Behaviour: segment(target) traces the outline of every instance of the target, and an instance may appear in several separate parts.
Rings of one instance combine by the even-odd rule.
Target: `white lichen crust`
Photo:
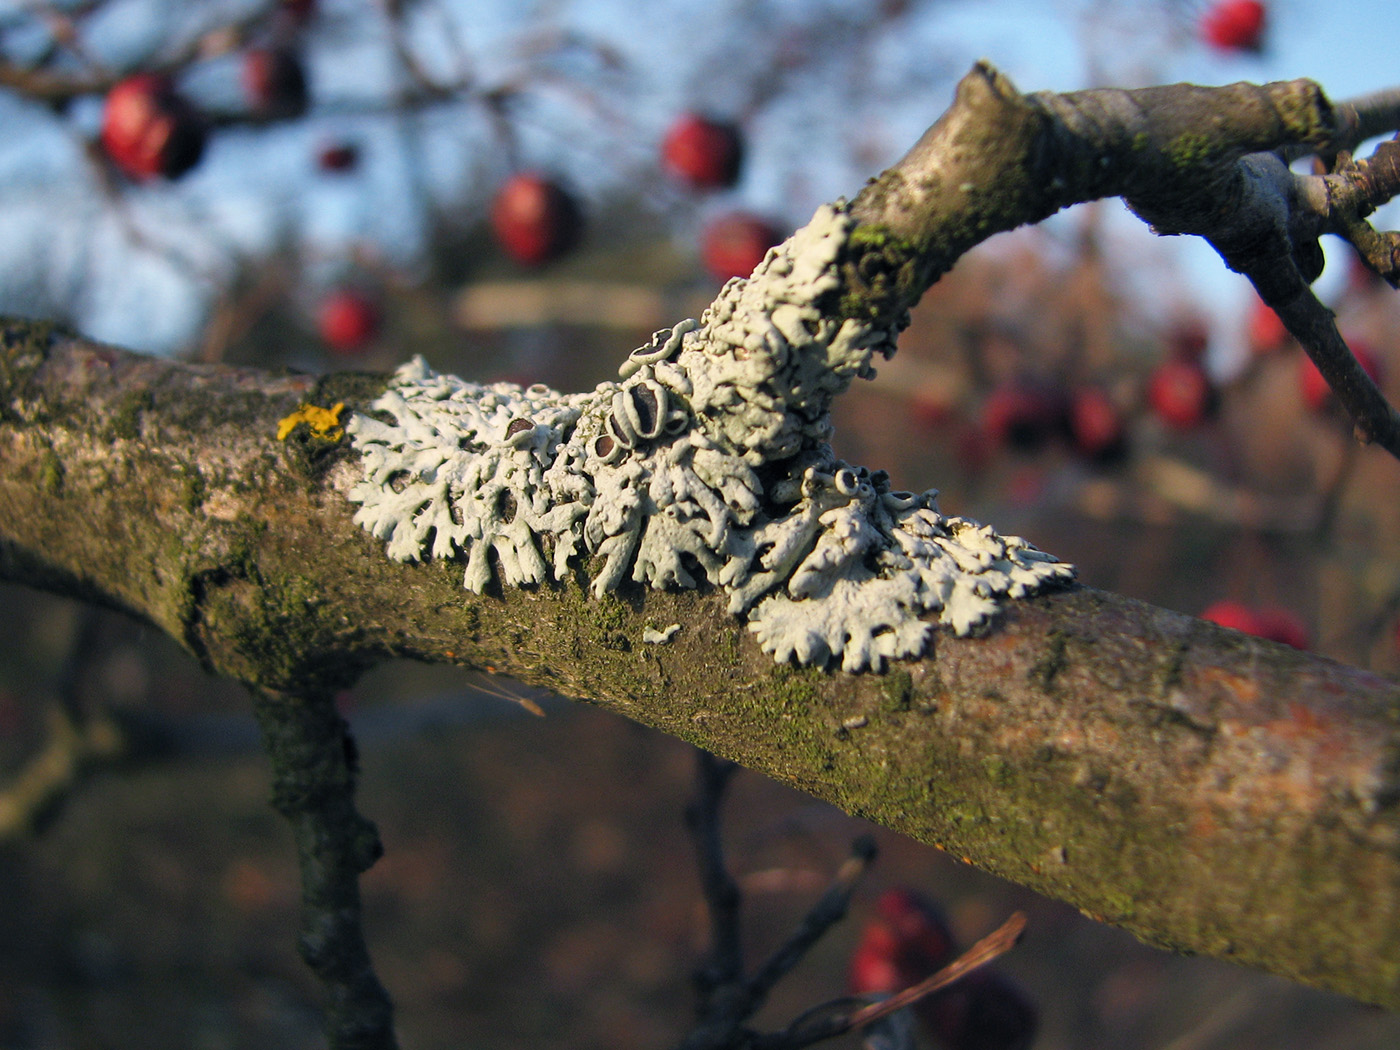
[[[542,386],[480,385],[433,372],[420,357],[401,367],[369,414],[355,414],[346,428],[362,458],[364,477],[351,491],[356,521],[384,542],[395,561],[465,556],[464,586],[480,594],[497,571],[506,586],[564,578],[573,559],[599,559],[591,584],[596,596],[615,590],[627,577],[655,588],[696,587],[702,579],[727,591],[730,607],[778,660],[812,664],[838,660],[846,671],[883,667],[884,660],[919,655],[930,631],[925,613],[965,635],[998,611],[1000,599],[1020,597],[1072,578],[1073,569],[1018,539],[937,511],[936,493],[891,492],[886,475],[839,462],[829,448],[831,400],[856,377],[869,377],[873,352],[892,353],[896,331],[826,318],[816,304],[841,286],[837,261],[853,225],[840,204],[819,209],[812,222],[768,255],[750,278],[731,280],[701,318],[658,333],[623,364],[620,380],[584,394],[562,395]]]

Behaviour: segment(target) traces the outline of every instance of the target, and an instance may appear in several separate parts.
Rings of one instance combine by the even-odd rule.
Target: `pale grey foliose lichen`
[[[543,386],[481,385],[433,372],[420,357],[401,367],[384,395],[346,425],[365,470],[349,497],[360,505],[354,520],[386,543],[389,556],[399,561],[465,556],[465,588],[480,594],[497,573],[506,586],[565,578],[571,562],[595,559],[594,595],[615,590],[628,578],[655,588],[694,587],[703,580],[728,592],[729,606],[778,660],[814,664],[836,659],[847,672],[882,667],[887,659],[919,655],[931,629],[925,613],[965,635],[997,612],[1002,599],[1025,596],[1071,578],[1073,569],[1019,539],[938,511],[935,493],[892,492],[887,475],[840,462],[829,447],[831,400],[856,377],[870,377],[872,353],[892,354],[897,331],[824,316],[816,304],[841,285],[837,262],[853,225],[842,204],[821,207],[811,222],[767,256],[750,278],[731,280],[701,317],[658,333],[623,364],[621,381],[565,396]]]

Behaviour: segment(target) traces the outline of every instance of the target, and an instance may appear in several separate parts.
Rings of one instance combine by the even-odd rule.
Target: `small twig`
[[[18,839],[41,831],[58,813],[64,804],[97,767],[121,760],[125,750],[125,739],[117,723],[108,717],[77,720],[63,706],[55,705],[49,711],[49,725],[46,743],[0,790],[0,842]]]
[[[718,989],[741,979],[743,966],[739,925],[740,889],[725,866],[720,828],[720,808],[729,779],[738,767],[703,750],[696,750],[696,797],[687,810],[687,823],[696,846],[703,892],[710,918],[712,947],[707,961],[695,974],[701,1017],[709,1013]]]
[[[44,744],[0,789],[0,843],[40,832],[58,815],[68,800],[99,768],[118,763],[127,757],[130,747],[128,726],[105,710],[90,714],[82,700],[82,682],[95,654],[100,652],[100,617],[94,609],[83,609],[57,680],[57,696],[47,712],[47,732]]]
[[[851,1013],[830,1017],[804,1031],[799,1027],[811,1013],[800,1018],[784,1032],[755,1043],[755,1047],[764,1050],[795,1050],[866,1026],[901,1009],[905,1008],[952,984],[1004,954],[1018,941],[1026,926],[1026,915],[1016,911],[996,930],[979,941],[950,964],[922,981],[896,994],[864,1006]]]
[[[743,1027],[743,1023],[761,1008],[774,985],[796,966],[821,936],[845,915],[857,883],[877,854],[874,839],[862,835],[853,843],[851,855],[841,867],[823,895],[808,912],[788,939],[771,955],[751,978],[744,980],[736,970],[728,982],[714,987],[698,1024],[680,1045],[681,1050],[718,1050],[761,1045],[779,1035],[766,1036]],[[737,917],[731,929],[737,937]]]
[[[845,916],[856,885],[877,855],[877,848],[872,836],[862,836],[853,842],[851,854],[841,867],[829,888],[807,914],[785,943],[778,948],[748,982],[748,993],[754,1002],[754,1010],[764,1000],[772,987],[798,963],[822,935]]]
[[[273,767],[273,805],[292,825],[298,849],[302,886],[302,928],[299,950],[327,993],[325,1028],[329,1050],[395,1050],[397,1044],[393,1029],[391,1001],[373,969],[363,934],[358,878],[383,853],[376,827],[356,811],[353,797],[357,769],[354,742],[327,689],[302,696],[267,690],[256,693],[254,708]]]

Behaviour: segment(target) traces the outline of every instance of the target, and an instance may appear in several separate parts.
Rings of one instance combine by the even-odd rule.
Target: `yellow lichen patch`
[[[296,410],[279,421],[277,435],[278,441],[285,441],[297,426],[302,423],[308,424],[314,436],[333,442],[339,441],[344,433],[340,423],[340,416],[346,406],[339,402],[328,409],[306,403],[300,404]]]

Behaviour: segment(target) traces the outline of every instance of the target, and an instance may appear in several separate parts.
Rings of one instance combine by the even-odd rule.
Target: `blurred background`
[[[92,336],[155,354],[274,367],[389,370],[414,352],[463,377],[587,389],[658,328],[699,312],[729,276],[747,273],[772,243],[897,158],[948,104],[956,78],[986,56],[1025,90],[1314,77],[1336,99],[1393,86],[1400,4],[1311,0],[764,0],[732,3],[461,0],[0,0],[0,312],[59,319]],[[895,359],[837,403],[837,451],[912,488],[940,488],[943,510],[989,521],[1077,564],[1084,581],[1391,675],[1400,668],[1400,463],[1350,443],[1348,424],[1270,311],[1202,245],[1153,236],[1116,201],[1078,208],[978,247],[925,297]],[[319,1046],[316,987],[294,952],[298,892],[291,836],[267,805],[267,770],[242,690],[207,677],[167,639],[121,618],[6,586],[0,600],[0,1048]],[[694,761],[687,746],[586,707],[442,668],[382,667],[341,699],[363,743],[362,810],[379,824],[388,853],[364,880],[369,939],[409,1048],[667,1046],[692,1017],[690,980],[707,928],[683,817]],[[1216,962],[1170,957],[925,847],[877,831],[882,850],[847,923],[823,940],[763,1014],[773,1028],[847,989],[853,954],[895,887],[938,901],[964,945],[1020,907],[1031,913],[1029,938],[998,966],[1040,1014],[1036,1048],[1394,1047],[1400,1019]],[[731,862],[747,891],[746,930],[755,956],[774,946],[820,892],[864,825],[755,775],[739,773],[725,812]],[[1400,395],[1397,297],[1334,242],[1318,287],[1357,354],[1395,401]],[[34,772],[78,738],[90,755],[72,797],[33,803]],[[926,1045],[994,1049],[989,1027],[958,1032],[924,1027]]]

